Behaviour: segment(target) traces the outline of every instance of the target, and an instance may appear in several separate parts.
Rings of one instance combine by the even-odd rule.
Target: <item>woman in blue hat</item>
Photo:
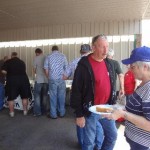
[[[122,117],[126,120],[125,123],[125,137],[131,148],[131,150],[148,150],[150,147],[150,48],[145,46],[143,47],[137,48],[132,51],[130,58],[122,60],[122,63],[126,65],[130,65],[130,68],[134,74],[136,79],[138,79],[142,81],[138,88],[135,91],[127,102],[126,105],[126,110],[122,110],[118,109],[119,110],[114,110],[112,114],[108,115],[103,115],[103,117],[105,117],[109,119],[117,120],[118,118]]]

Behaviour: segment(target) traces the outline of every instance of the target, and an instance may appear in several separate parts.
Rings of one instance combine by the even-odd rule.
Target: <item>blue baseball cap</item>
[[[137,61],[150,62],[150,48],[145,46],[137,48],[133,50],[132,51],[130,57],[130,58],[122,60],[122,63],[126,65],[135,63]]]

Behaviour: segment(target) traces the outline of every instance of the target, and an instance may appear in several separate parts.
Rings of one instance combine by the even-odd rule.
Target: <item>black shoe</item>
[[[51,119],[57,119],[57,117],[51,117]]]
[[[53,119],[57,119],[57,117],[51,117],[48,113],[47,117]]]
[[[66,116],[65,115],[61,116],[58,117],[62,118]]]
[[[66,115],[64,114],[65,115],[60,115],[60,113],[58,113],[58,115],[61,119],[62,118]]]

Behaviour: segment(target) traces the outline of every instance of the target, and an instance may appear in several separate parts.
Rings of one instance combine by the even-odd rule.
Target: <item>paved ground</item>
[[[49,119],[45,116],[39,117],[33,117],[32,113],[31,113],[27,116],[23,116],[22,112],[16,110],[16,114],[14,118],[10,118],[8,115],[8,109],[4,109],[0,111],[0,150],[80,150],[80,149],[77,143],[75,127],[73,113],[72,108],[71,110],[68,106],[67,109],[67,113],[65,117],[63,118],[59,118],[56,120]],[[129,148],[125,140],[123,135],[124,127],[123,125],[120,125],[118,132],[118,139],[114,150],[129,150]]]
[[[130,150],[129,146],[125,139],[124,134],[124,127],[125,129],[124,125],[120,124],[118,124],[118,136],[116,144],[114,148],[114,150]]]

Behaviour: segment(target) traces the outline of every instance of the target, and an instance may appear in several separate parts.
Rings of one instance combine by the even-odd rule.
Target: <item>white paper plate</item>
[[[93,105],[95,106],[91,106],[89,109],[90,112],[97,114],[111,114],[111,112],[97,112],[96,109],[97,106],[105,108],[113,108],[113,105]]]

